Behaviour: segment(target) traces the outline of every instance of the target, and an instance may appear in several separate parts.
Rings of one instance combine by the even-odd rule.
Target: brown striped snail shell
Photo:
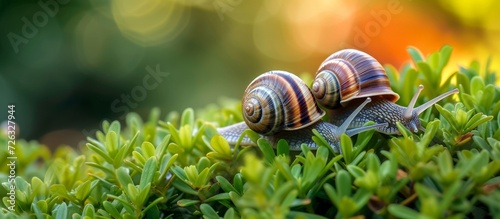
[[[218,129],[219,133],[227,139],[230,144],[235,145],[243,132],[249,128],[260,134],[262,138],[269,140],[272,144],[276,144],[278,140],[283,139],[287,140],[290,146],[290,150],[301,150],[300,145],[305,144],[312,149],[319,147],[312,139],[313,134],[312,129],[316,129],[333,148],[336,152],[340,151],[339,140],[342,133],[351,136],[363,131],[381,126],[385,126],[387,124],[378,124],[347,130],[347,127],[354,117],[371,99],[367,99],[361,104],[357,108],[352,114],[351,118],[346,120],[340,127],[335,126],[322,120],[325,113],[317,104],[308,86],[298,77],[290,73],[283,71],[270,71],[259,76],[251,82],[245,91],[242,103],[242,111],[245,122],[238,123],[230,126],[224,127]],[[255,145],[250,139],[244,138],[241,145]]]
[[[321,119],[326,113],[317,105],[313,96],[306,84],[298,77],[293,74],[283,71],[271,71],[261,75],[252,81],[245,91],[242,103],[242,111],[245,122],[251,129],[260,134],[267,135],[284,130],[294,130],[302,128],[311,124]]]
[[[378,96],[382,96],[393,103],[399,99],[399,95],[391,90],[389,81],[384,69],[376,59],[366,53],[352,49],[346,49],[337,52],[331,55],[323,62],[318,70],[312,86],[312,91],[319,104],[331,109],[343,106],[349,101],[354,99]]]
[[[328,113],[330,117],[329,121],[337,125],[342,123],[351,113],[359,102],[366,97],[370,97],[374,100],[364,108],[354,120],[349,127],[351,128],[358,127],[369,121],[373,121],[376,123],[388,123],[387,127],[378,127],[377,131],[387,134],[400,134],[398,129],[396,123],[400,122],[410,130],[416,133],[420,130],[424,130],[420,123],[418,116],[429,107],[448,96],[458,92],[458,89],[454,89],[435,98],[416,108],[414,106],[423,86],[419,86],[418,90],[407,107],[400,106],[394,103],[399,99],[399,95],[391,90],[389,81],[384,69],[376,59],[366,53],[352,49],[346,49],[334,53],[325,60],[320,66],[318,70],[312,86],[312,91],[318,103],[328,109],[330,109]]]

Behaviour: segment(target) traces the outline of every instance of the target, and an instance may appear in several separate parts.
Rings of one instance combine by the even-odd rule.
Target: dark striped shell
[[[390,101],[394,102],[399,99],[399,95],[391,90],[388,78],[384,69],[378,61],[371,56],[363,52],[352,49],[346,49],[337,52],[328,57],[321,65],[317,72],[315,79],[312,86],[312,91],[319,104],[331,109],[337,108],[342,106],[349,101],[353,99],[377,96],[381,96]]]
[[[316,103],[308,86],[298,77],[293,74],[283,71],[270,71],[259,76],[250,83],[245,92],[242,103],[242,108],[244,120],[248,127],[258,133],[265,135],[276,133],[283,130],[294,130],[306,127],[321,119],[325,113]]]

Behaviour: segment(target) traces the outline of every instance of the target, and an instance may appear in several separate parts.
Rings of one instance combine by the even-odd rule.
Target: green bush
[[[16,180],[9,181],[9,169],[7,157],[7,135],[0,133],[1,181],[0,193],[2,197],[0,218],[231,218],[346,218],[355,216],[401,218],[468,218],[500,217],[500,89],[495,85],[495,73],[473,61],[468,68],[462,66],[450,78],[442,78],[442,73],[451,53],[451,48],[446,46],[425,58],[414,48],[409,49],[415,69],[409,63],[399,71],[388,65],[386,69],[394,91],[401,94],[400,105],[408,104],[419,83],[427,87],[418,100],[420,104],[454,87],[451,80],[456,79],[460,91],[455,100],[449,98],[420,117],[426,129],[425,133],[413,134],[400,125],[401,136],[387,136],[371,131],[362,133],[352,139],[343,134],[341,140],[342,154],[335,154],[318,133],[314,138],[320,145],[318,150],[312,151],[303,145],[301,152],[290,152],[286,141],[280,141],[275,149],[264,139],[257,140],[258,147],[231,147],[224,138],[218,135],[215,127],[242,121],[239,100],[222,100],[220,104],[209,106],[195,113],[193,109],[187,109],[181,114],[171,113],[161,120],[159,110],[154,108],[146,122],[135,113],[128,114],[124,126],[116,121],[102,123],[102,130],[88,137],[86,147],[75,150],[70,147],[60,147],[52,154],[45,146],[17,139],[16,146]],[[10,181],[15,187],[15,205],[9,204]],[[248,134],[254,140],[258,136],[249,130]]]

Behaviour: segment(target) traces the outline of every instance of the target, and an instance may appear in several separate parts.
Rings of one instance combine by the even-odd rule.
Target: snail
[[[381,126],[376,127],[376,131],[386,134],[400,134],[398,129],[396,123],[400,122],[411,131],[416,133],[420,130],[425,130],[420,123],[419,116],[422,112],[441,100],[449,96],[458,92],[457,88],[440,95],[420,106],[415,107],[416,100],[423,88],[423,84],[419,86],[417,91],[407,107],[400,106],[394,103],[399,99],[399,95],[391,90],[388,78],[383,67],[375,58],[363,52],[352,49],[346,49],[337,52],[331,55],[323,62],[318,70],[312,85],[312,91],[318,103],[328,109],[329,115],[334,115],[329,118],[329,122],[337,125],[342,124],[351,113],[355,110],[357,105],[366,97],[370,97],[373,100],[363,108],[350,124],[349,128],[359,127],[368,121],[373,121],[376,123],[387,123],[388,125],[383,127]]]
[[[384,126],[387,124],[377,124],[346,130],[355,115],[372,99],[368,98],[354,110],[350,117],[345,120],[339,127],[331,124],[322,120],[325,113],[317,104],[308,86],[297,76],[291,73],[284,71],[270,71],[259,76],[251,82],[245,91],[242,103],[242,112],[245,121],[218,129],[219,133],[228,140],[229,144],[235,145],[242,132],[250,128],[275,145],[279,139],[283,139],[287,140],[290,146],[290,150],[301,150],[300,145],[304,143],[313,150],[319,146],[312,140],[313,133],[311,129],[315,129],[323,136],[336,152],[340,151],[339,139],[342,133],[352,136],[361,132],[378,127]],[[256,145],[247,136],[242,140],[242,145]]]

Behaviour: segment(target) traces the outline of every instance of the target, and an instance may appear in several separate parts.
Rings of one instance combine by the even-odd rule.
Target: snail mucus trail
[[[313,134],[312,129],[316,129],[333,148],[336,153],[340,151],[339,141],[342,133],[352,136],[364,131],[388,125],[386,124],[376,124],[368,126],[359,127],[347,130],[350,123],[361,110],[365,106],[371,101],[371,98],[367,98],[357,106],[341,125],[337,126],[322,120],[325,113],[317,104],[308,86],[298,77],[293,74],[283,71],[271,71],[263,74],[258,77],[251,82],[245,91],[242,103],[242,109],[245,122],[241,122],[236,124],[218,129],[219,133],[228,140],[231,145],[236,144],[238,139],[245,130],[250,129],[260,134],[262,138],[267,139],[271,144],[275,145],[279,139],[286,139],[290,146],[290,150],[301,150],[300,145],[305,144],[312,149],[316,149],[318,146],[312,139]],[[246,136],[241,143],[243,145],[256,145]]]
[[[441,100],[449,96],[458,92],[458,89],[454,89],[443,94],[433,99],[418,107],[414,107],[418,97],[423,88],[421,84],[407,107],[400,106],[394,103],[399,99],[399,95],[392,91],[385,70],[377,60],[371,56],[363,52],[352,49],[346,49],[337,52],[328,57],[321,65],[317,72],[315,79],[312,86],[312,91],[318,103],[328,109],[329,120],[328,121],[336,125],[343,124],[360,103],[367,97],[371,97],[372,101],[365,106],[357,115],[350,124],[348,128],[353,128],[360,127],[368,121],[373,121],[378,124],[387,122],[388,126],[380,126],[376,127],[376,131],[386,134],[401,134],[395,123],[400,122],[407,128],[415,133],[424,129],[420,123],[419,116],[422,112]]]

